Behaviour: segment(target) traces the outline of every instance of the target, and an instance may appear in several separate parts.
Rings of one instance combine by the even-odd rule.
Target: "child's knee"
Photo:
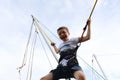
[[[74,73],[74,77],[78,80],[86,80],[84,73],[81,71],[77,71]]]
[[[44,76],[41,78],[39,79],[42,80],[52,80],[52,74],[50,72],[48,75]]]

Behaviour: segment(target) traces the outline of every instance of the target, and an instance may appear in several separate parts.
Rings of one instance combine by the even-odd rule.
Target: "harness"
[[[73,74],[73,70],[71,69],[73,65],[78,65],[78,62],[76,58],[76,53],[79,46],[78,45],[75,49],[71,49],[64,52],[60,52],[62,53],[58,63],[59,63],[56,69],[58,70],[54,70],[53,80],[57,80],[63,78],[67,79],[71,80],[69,79],[74,77]]]
[[[64,67],[65,66],[69,66],[69,67],[75,64],[78,64],[78,62],[76,58],[76,53],[79,46],[76,46],[76,48],[67,50],[68,51],[62,51],[60,54],[61,56],[59,60],[59,65],[62,65]]]

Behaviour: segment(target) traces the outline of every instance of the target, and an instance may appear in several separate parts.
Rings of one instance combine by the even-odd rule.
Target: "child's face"
[[[70,33],[65,29],[62,29],[57,32],[58,34],[60,39],[64,41],[67,41],[69,38]]]

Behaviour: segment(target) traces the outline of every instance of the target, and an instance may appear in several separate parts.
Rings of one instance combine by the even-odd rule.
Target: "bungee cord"
[[[41,25],[42,26],[49,32],[58,40],[60,41],[60,39],[55,35],[57,34],[55,34],[48,28],[42,23],[39,21],[39,22]],[[48,33],[47,32],[47,34],[48,34]]]
[[[19,80],[21,80],[21,72],[22,68],[26,65],[27,58],[28,48],[30,41],[32,32],[33,26],[33,20],[32,22],[29,35],[28,39],[25,50],[23,59],[22,64],[21,66],[17,68],[19,75]]]
[[[95,0],[95,2],[93,6],[89,16],[88,19],[91,19],[91,17],[95,8],[98,1],[99,0]],[[86,30],[88,23],[86,22],[84,29],[83,27],[83,33],[82,31],[81,38],[82,38]],[[81,44],[81,41],[78,45],[78,48]]]
[[[39,25],[39,21],[38,23],[37,19],[33,18],[33,20],[30,31],[28,39],[26,46],[24,55],[22,65],[21,66],[17,68],[19,75],[19,80],[21,80],[21,72],[22,68],[26,65],[28,52],[28,47],[30,43],[32,33],[33,25],[34,23],[35,27],[35,31],[32,43],[31,48],[30,54],[28,62],[28,67],[26,80],[31,80],[32,74],[32,70],[33,62],[34,52],[36,41],[37,36],[38,34],[38,37],[40,32],[43,37],[47,45],[55,58],[58,63],[58,60],[56,55],[54,55],[54,53],[49,43],[53,41],[49,38],[49,37],[45,32],[45,30],[44,32],[40,26]],[[49,62],[51,66],[52,67],[51,63],[50,62],[49,60]],[[47,35],[44,35],[45,34]]]
[[[46,51],[45,46],[43,44],[39,33],[38,32],[38,36],[41,43],[41,45],[44,51],[49,63],[51,67],[52,68],[53,68],[49,58]]]
[[[28,65],[28,70],[26,80],[31,80],[32,74],[33,61],[34,55],[35,46],[36,44],[37,34],[37,32],[38,34],[37,29],[34,34],[34,36],[31,49],[30,54]]]
[[[91,66],[82,58],[78,55],[77,55],[79,59],[83,61],[90,69],[98,75],[100,75],[98,76],[104,80],[107,80],[100,74]]]
[[[39,31],[43,33],[42,34],[46,36],[49,41],[52,42],[52,41],[45,31],[42,29],[40,25],[38,20],[32,15],[33,20],[35,25],[37,26],[38,30],[41,30]]]
[[[52,41],[44,30],[41,28],[41,26],[40,26],[39,21],[36,18],[32,16],[33,19],[34,19],[34,23],[37,28],[39,31],[41,33],[51,52],[52,52],[52,55],[53,55],[56,61],[58,62],[58,59],[57,56],[55,55],[55,52],[53,50],[50,45],[49,42],[47,41],[47,39],[50,41],[50,43],[52,43]],[[48,38],[46,39],[46,38]]]
[[[32,22],[29,35],[28,39],[25,50],[23,59],[22,64],[21,66],[16,69],[20,70],[26,65],[26,61],[27,59],[26,60],[28,48],[31,36],[33,27],[33,22]]]
[[[91,12],[88,19],[90,19],[92,15],[95,8],[98,1],[99,0],[95,0],[95,3],[94,4]]]

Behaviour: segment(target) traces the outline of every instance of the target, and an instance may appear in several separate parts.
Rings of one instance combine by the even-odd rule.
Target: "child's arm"
[[[53,47],[56,53],[59,53],[59,49],[56,47],[55,43],[52,42],[51,44]]]
[[[87,30],[87,34],[81,38],[80,36],[80,42],[83,42],[89,40],[91,36],[91,27],[90,29],[91,25],[91,19],[88,19],[87,22],[87,26],[88,26]]]

